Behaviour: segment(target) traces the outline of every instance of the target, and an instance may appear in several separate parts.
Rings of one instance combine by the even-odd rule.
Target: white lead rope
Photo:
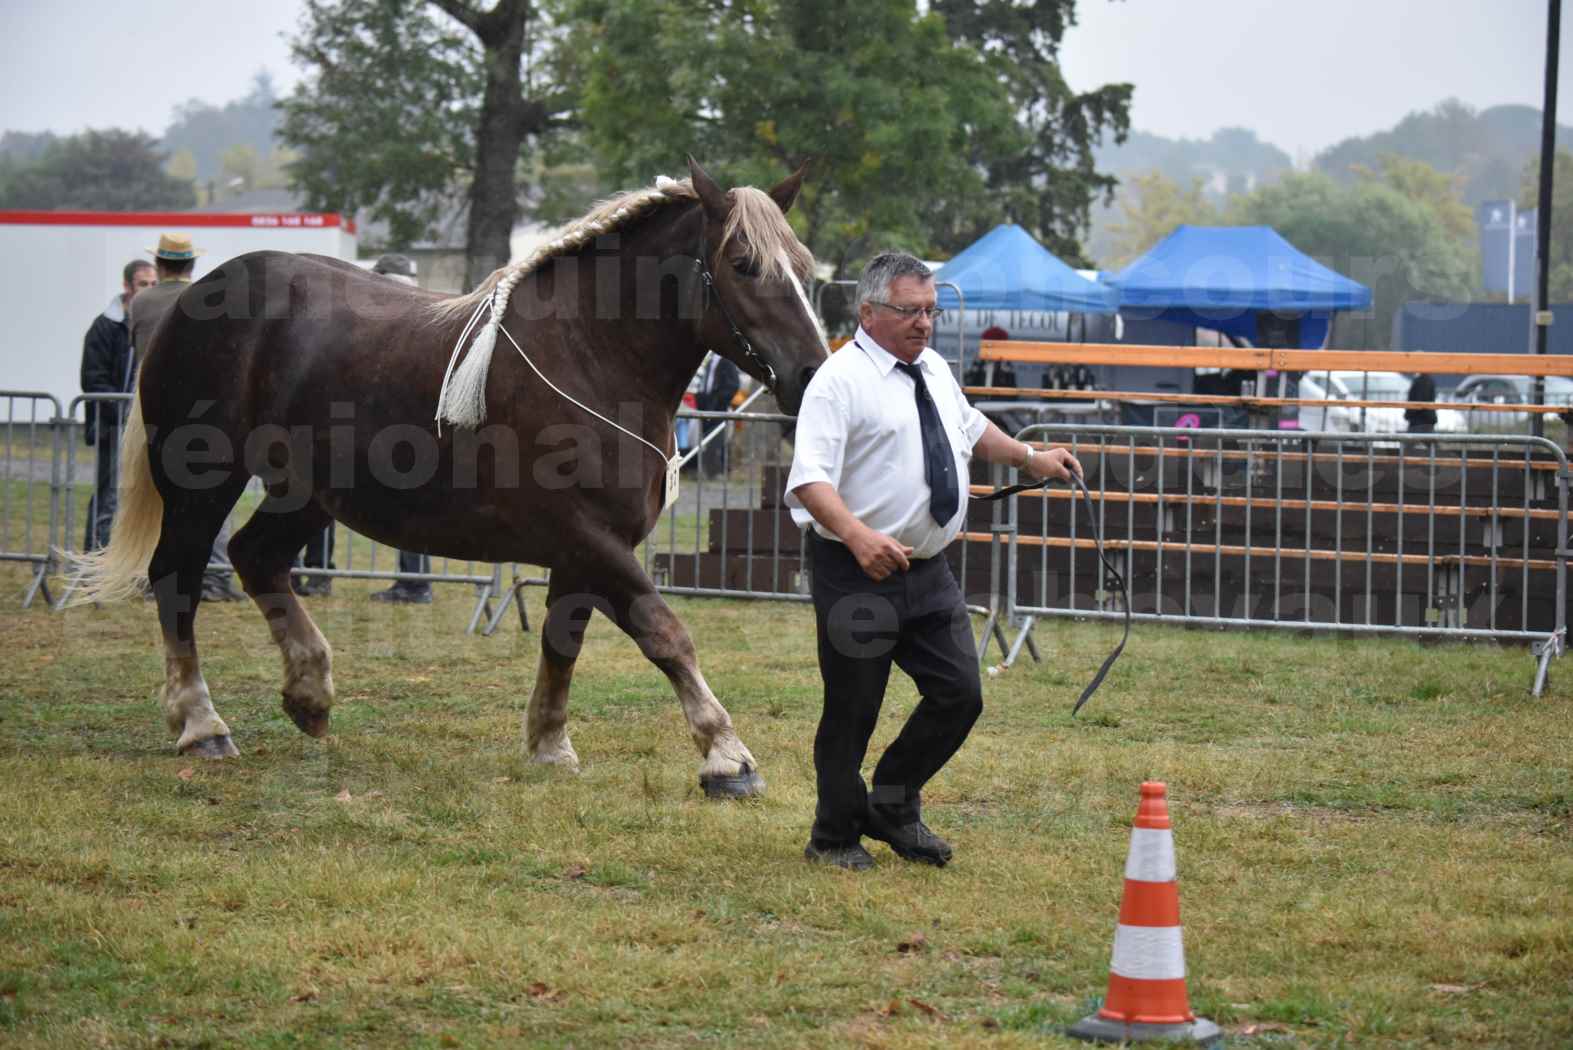
[[[675,453],[669,458],[666,453],[651,442],[569,395],[552,382],[529,358],[505,326],[498,323],[498,329],[514,347],[524,361],[547,386],[567,401],[624,434],[635,439],[656,453],[666,465],[666,471],[663,510],[671,506],[677,499],[680,469],[682,461],[680,453]]]

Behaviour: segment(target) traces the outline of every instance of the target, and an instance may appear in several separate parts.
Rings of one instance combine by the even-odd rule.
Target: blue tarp
[[[1371,290],[1307,257],[1269,226],[1209,227],[1182,225],[1148,252],[1105,280],[1118,291],[1121,314],[1133,319],[1171,321],[1218,330],[1255,341],[1257,311],[1300,315],[1300,346],[1321,347],[1333,312],[1368,307],[1371,301]]]
[[[961,288],[967,310],[1065,311],[1075,313],[1113,313],[1118,306],[1114,290],[1084,278],[1048,251],[1019,225],[1000,225],[945,264],[935,275],[936,282],[952,282]],[[958,305],[954,290],[941,286],[938,291],[940,307],[955,310]]]

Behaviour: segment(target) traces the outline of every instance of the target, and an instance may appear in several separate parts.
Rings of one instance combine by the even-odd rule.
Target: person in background
[[[696,407],[703,411],[728,411],[740,387],[741,374],[737,364],[712,352],[705,358],[700,371],[701,384],[696,399]],[[706,445],[700,455],[703,472],[706,477],[717,477],[726,471],[728,433],[723,432]],[[708,435],[725,424],[722,420],[707,419],[703,421],[703,434]]]
[[[374,601],[405,604],[430,604],[434,598],[430,580],[398,580],[385,590],[374,592],[369,596]],[[402,254],[390,253],[381,256],[372,267],[372,272],[384,275],[392,280],[413,286],[417,285],[417,269],[415,261]],[[430,555],[400,550],[398,556],[398,571],[407,574],[429,574],[431,570]]]
[[[1416,434],[1433,434],[1439,418],[1434,408],[1425,408],[1407,408],[1404,413],[1408,432]],[[1435,383],[1431,376],[1422,373],[1415,376],[1409,388],[1407,400],[1411,402],[1436,402],[1437,394]]]
[[[122,289],[94,320],[84,337],[80,376],[83,394],[132,392],[136,371],[128,320],[130,303],[137,293],[155,285],[158,279],[153,264],[143,258],[129,261],[122,270]],[[118,448],[124,416],[130,406],[126,402],[85,402],[84,443],[96,448],[95,489],[88,506],[83,551],[91,551],[107,545],[117,501],[118,469]]]
[[[153,255],[158,284],[137,293],[132,301],[129,327],[134,353],[134,367],[138,367],[148,351],[151,338],[163,318],[191,283],[196,260],[203,252],[195,248],[189,233],[163,233],[156,247],[147,249]],[[211,601],[244,601],[247,597],[235,587],[227,553],[229,526],[226,520],[215,540],[210,559],[210,568],[204,574],[201,599]]]

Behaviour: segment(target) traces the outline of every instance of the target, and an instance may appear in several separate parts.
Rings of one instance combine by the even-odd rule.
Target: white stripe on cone
[[[1181,927],[1142,927],[1117,924],[1110,971],[1124,978],[1136,980],[1163,980],[1182,979],[1186,976]]]
[[[1125,873],[1127,879],[1145,882],[1170,882],[1176,879],[1175,855],[1171,829],[1133,828]]]

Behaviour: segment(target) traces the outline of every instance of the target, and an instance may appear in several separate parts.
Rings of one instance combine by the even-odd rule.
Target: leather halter
[[[773,369],[753,348],[747,337],[743,334],[715,286],[715,281],[709,266],[705,260],[705,222],[702,217],[699,244],[693,257],[697,272],[703,284],[700,321],[712,299],[730,328],[733,337],[744,358],[758,370],[756,374],[773,392],[777,382],[777,376]]]

